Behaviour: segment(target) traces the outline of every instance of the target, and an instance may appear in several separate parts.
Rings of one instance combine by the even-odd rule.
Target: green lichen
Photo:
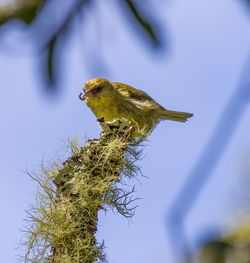
[[[28,215],[28,225],[26,231],[27,234],[24,243],[27,248],[26,254],[24,258],[25,262],[77,263],[83,262],[83,263],[106,262],[103,243],[98,243],[95,236],[98,220],[98,211],[103,210],[107,211],[110,207],[126,217],[130,217],[134,215],[135,208],[133,195],[134,191],[134,187],[128,188],[126,183],[127,179],[134,177],[141,171],[136,164],[141,155],[140,140],[131,137],[131,130],[122,120],[123,125],[115,123],[109,124],[110,129],[102,133],[99,139],[89,140],[83,147],[79,147],[75,142],[71,142],[71,155],[61,166],[57,165],[51,169],[47,169],[43,168],[41,174],[37,175],[30,174],[31,177],[38,182],[39,186],[37,197],[37,204],[27,211]]]

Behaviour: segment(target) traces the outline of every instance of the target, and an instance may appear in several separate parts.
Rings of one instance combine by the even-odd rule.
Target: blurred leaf
[[[135,19],[140,27],[146,34],[148,38],[152,41],[154,45],[159,47],[161,44],[160,36],[157,33],[155,27],[152,23],[152,22],[148,20],[148,18],[142,14],[142,12],[139,7],[138,7],[130,0],[125,0],[125,2],[131,14]]]
[[[31,1],[27,1],[30,2],[30,5],[25,6],[21,11],[19,15],[19,18],[23,21],[28,24],[32,23],[34,19],[35,19],[39,9],[43,5],[45,1],[41,0],[35,0]]]
[[[47,75],[46,77],[50,85],[48,86],[52,87],[55,86],[56,78],[55,73],[56,75],[55,68],[55,48],[56,50],[57,37],[54,37],[49,43],[47,49],[47,59],[46,57],[47,63]]]
[[[250,0],[241,0],[242,3],[249,13],[250,4]]]
[[[199,254],[199,258],[198,262],[201,263],[225,263],[226,261],[226,254],[227,250],[231,249],[231,245],[224,241],[220,240],[214,240],[216,241],[212,241],[206,244],[200,249]]]
[[[0,26],[13,19],[17,19],[22,21],[28,25],[29,35],[30,36],[29,41],[34,41],[36,46],[36,50],[42,51],[41,61],[42,69],[42,73],[45,78],[47,86],[51,91],[56,89],[56,84],[58,70],[57,67],[63,63],[58,64],[58,59],[61,59],[63,55],[62,46],[69,37],[68,33],[72,31],[72,23],[81,13],[85,15],[90,9],[89,7],[94,3],[94,0],[81,0],[65,1],[65,5],[60,5],[59,0],[14,0],[9,4],[0,6]],[[117,2],[123,4],[123,8],[132,19],[125,19],[129,22],[132,21],[132,27],[138,26],[140,33],[144,33],[144,38],[156,48],[158,48],[162,45],[159,32],[153,16],[149,16],[145,9],[146,5],[142,6],[143,2],[136,3],[132,0],[121,0]],[[56,14],[57,19],[53,19],[53,14]],[[60,40],[60,46],[58,43]]]
[[[62,45],[57,45],[59,41],[65,42],[67,36],[70,31],[72,22],[73,22],[77,15],[84,6],[85,8],[85,4],[89,4],[90,0],[78,0],[68,11],[61,23],[60,23],[53,28],[52,34],[48,34],[48,39],[46,39],[43,45],[46,51],[44,56],[42,60],[42,64],[44,68],[45,75],[45,79],[47,83],[48,90],[55,91],[57,87],[56,83],[57,79],[58,63],[58,58],[63,56],[56,56],[56,53],[60,51]]]
[[[35,19],[39,9],[47,0],[20,0],[12,3],[8,5],[5,5],[0,8],[0,25],[1,25],[13,19],[19,19],[28,24],[33,23],[31,22]]]

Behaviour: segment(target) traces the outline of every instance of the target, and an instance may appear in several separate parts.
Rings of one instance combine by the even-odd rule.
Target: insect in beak
[[[85,100],[84,96],[81,92],[79,95],[79,99],[83,101]]]
[[[81,93],[79,95],[79,99],[83,101],[86,99],[86,95],[90,92],[90,89],[88,89],[83,93],[85,94]]]

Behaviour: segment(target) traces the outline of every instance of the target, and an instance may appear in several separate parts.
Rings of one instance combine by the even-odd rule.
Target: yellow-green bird
[[[99,120],[103,118],[105,122],[110,122],[116,119],[120,119],[124,118],[130,122],[138,132],[143,131],[147,133],[152,131],[155,126],[162,120],[170,120],[184,122],[194,115],[190,113],[167,110],[154,100],[146,93],[131,86],[122,83],[114,82],[110,82],[109,80],[101,78],[96,78],[90,80],[85,83],[83,88],[84,94],[80,94],[80,99],[85,101],[88,106]]]

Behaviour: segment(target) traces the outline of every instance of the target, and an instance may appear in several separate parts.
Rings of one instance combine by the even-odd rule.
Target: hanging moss
[[[31,177],[39,183],[39,189],[37,195],[37,205],[28,210],[28,222],[27,233],[25,243],[27,250],[24,260],[26,262],[76,263],[81,262],[85,263],[106,262],[104,252],[104,247],[103,243],[98,243],[95,236],[97,230],[98,216],[98,211],[103,210],[114,209],[125,217],[133,217],[135,208],[133,195],[134,191],[134,187],[129,188],[124,186],[124,182],[129,178],[134,177],[140,172],[140,168],[136,164],[141,155],[141,140],[131,137],[131,129],[128,125],[124,125],[125,120],[117,120],[111,123],[105,123],[105,127],[99,139],[89,140],[84,146],[79,147],[76,142],[71,142],[71,156],[62,164],[50,169],[43,168],[41,174],[37,175],[30,174]]]

